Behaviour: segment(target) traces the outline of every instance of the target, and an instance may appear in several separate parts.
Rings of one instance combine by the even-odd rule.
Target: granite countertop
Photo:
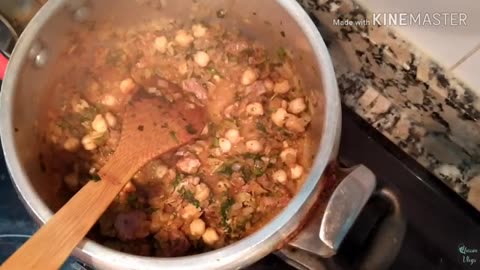
[[[480,164],[480,138],[479,134],[480,100],[474,93],[426,55],[396,34],[391,28],[369,24],[358,24],[354,22],[371,21],[371,13],[353,0],[298,0],[314,20],[326,42],[331,54],[343,103],[352,109],[376,128],[475,207],[480,210]],[[341,25],[333,23],[337,19],[345,24]]]

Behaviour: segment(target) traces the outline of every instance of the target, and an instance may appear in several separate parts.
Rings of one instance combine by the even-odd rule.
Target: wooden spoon
[[[2,265],[1,270],[58,269],[111,203],[124,186],[142,166],[155,157],[187,143],[199,135],[206,122],[205,112],[197,106],[193,108],[191,104],[184,102],[169,103],[155,98],[141,98],[128,104],[125,112],[121,137],[117,149],[105,165],[99,172],[100,181],[90,181],[79,191],[42,227],[19,249]]]

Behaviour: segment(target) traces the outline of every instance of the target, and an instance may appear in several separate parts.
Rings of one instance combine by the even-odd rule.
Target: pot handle
[[[393,192],[386,188],[376,189],[376,177],[365,165],[360,165],[348,170],[346,176],[336,188],[330,197],[324,211],[315,216],[311,221],[289,244],[290,248],[299,249],[315,255],[325,258],[330,258],[337,253],[345,237],[352,227],[364,207],[372,196],[377,196],[388,202],[390,210],[388,214],[376,227],[369,246],[355,269],[360,269],[364,270],[371,269],[379,270],[388,268],[396,257],[400,249],[405,232],[406,224],[398,199]],[[307,260],[304,253],[293,252],[288,247],[281,250],[279,254],[290,262],[298,267],[299,262],[303,269],[318,269],[319,261],[315,259]],[[297,260],[301,257],[301,261]]]

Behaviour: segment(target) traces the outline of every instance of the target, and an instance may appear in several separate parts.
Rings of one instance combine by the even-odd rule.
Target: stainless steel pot
[[[315,157],[312,168],[301,190],[278,216],[257,232],[246,238],[224,248],[198,255],[175,258],[155,258],[135,256],[112,250],[85,238],[72,254],[97,269],[239,269],[288,244],[326,257],[334,255],[346,233],[375,188],[375,179],[373,174],[363,166],[358,167],[340,184],[332,195],[328,195],[329,203],[315,212],[319,196],[330,173],[326,174],[327,167],[335,161],[338,148],[341,118],[339,94],[330,57],[323,40],[313,23],[297,2],[289,0],[249,1],[231,0],[129,0],[113,1],[51,0],[37,14],[24,31],[13,53],[2,88],[0,127],[2,143],[10,172],[16,188],[28,210],[39,224],[44,224],[61,204],[56,192],[57,183],[43,173],[38,161],[39,145],[38,126],[42,125],[40,115],[44,108],[42,102],[48,98],[45,91],[46,85],[57,73],[52,69],[56,61],[62,61],[58,53],[66,46],[68,31],[94,21],[110,21],[118,25],[137,23],[154,18],[170,18],[180,20],[192,18],[217,21],[240,28],[246,34],[276,48],[281,44],[294,50],[298,58],[297,66],[314,105],[311,109],[313,113],[312,129],[316,139],[312,147]],[[401,234],[401,230],[396,230],[395,234]]]

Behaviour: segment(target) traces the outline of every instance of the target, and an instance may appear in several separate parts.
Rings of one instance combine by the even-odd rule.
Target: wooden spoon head
[[[140,98],[133,101],[128,104],[124,115],[122,132],[117,151],[123,150],[138,154],[142,153],[147,154],[152,158],[187,143],[193,139],[199,136],[206,123],[206,114],[203,108],[193,104],[183,101],[179,101],[171,103],[158,98]]]
[[[152,159],[162,154],[170,151],[189,142],[200,135],[206,124],[207,120],[205,110],[197,105],[184,101],[169,102],[158,98],[146,97],[137,97],[128,104],[124,114],[122,131],[119,143],[115,152],[104,167],[100,170],[99,174],[102,179],[121,185],[125,184],[135,172]]]

